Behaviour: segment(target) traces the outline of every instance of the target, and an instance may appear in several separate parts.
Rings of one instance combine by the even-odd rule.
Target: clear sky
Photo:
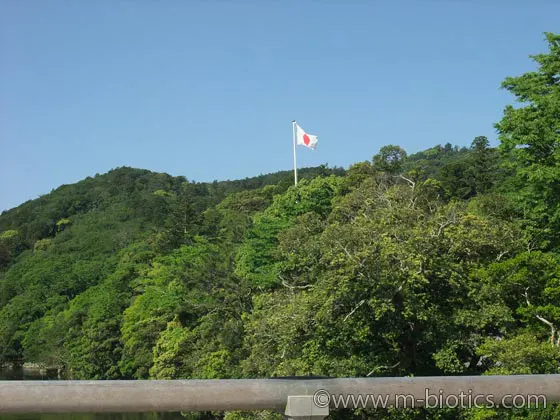
[[[369,159],[385,144],[399,144],[410,153],[438,144],[469,145],[475,136],[486,135],[496,145],[495,123],[500,119],[504,105],[514,99],[498,87],[505,76],[520,74],[535,67],[528,55],[546,51],[543,31],[560,32],[560,3],[553,0],[300,1],[104,0],[87,1],[63,0],[0,0],[0,211],[47,193],[52,189],[119,166],[130,166],[181,175],[196,181],[234,179],[292,168],[291,120],[296,119],[305,130],[320,137],[317,150],[298,149],[299,166],[321,165],[342,166]]]

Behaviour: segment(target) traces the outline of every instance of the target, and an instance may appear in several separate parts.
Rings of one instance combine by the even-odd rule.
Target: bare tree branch
[[[556,346],[560,346],[560,337],[556,338],[557,330],[557,329],[555,325],[550,321],[539,315],[538,313],[534,312],[533,315],[540,321],[548,326],[551,330],[551,334],[550,341],[552,345]],[[529,287],[526,287],[524,293],[525,299],[527,304],[529,308],[533,307],[534,306],[530,303],[528,295],[528,291]]]
[[[391,366],[380,366],[376,367],[369,372],[366,376],[368,377],[372,375],[374,373],[378,371],[384,370],[393,369],[400,365],[400,362],[397,362],[397,363]]]
[[[365,299],[364,299],[360,301],[349,314],[347,314],[343,320],[343,322],[347,321],[347,319],[355,313],[366,301]]]

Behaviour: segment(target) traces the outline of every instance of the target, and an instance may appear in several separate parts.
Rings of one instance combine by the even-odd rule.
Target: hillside
[[[293,375],[360,376],[460,375],[560,373],[560,197],[559,98],[557,71],[560,60],[560,36],[549,34],[550,51],[537,74],[505,79],[504,86],[529,106],[507,108],[498,124],[501,146],[492,149],[484,136],[475,137],[467,149],[442,144],[410,156],[397,145],[385,145],[375,155],[348,168],[309,168],[301,171],[303,181],[295,188],[289,171],[235,181],[200,183],[139,169],[121,168],[61,188],[0,215],[0,362],[15,364],[33,362],[61,368],[70,379],[250,378]],[[435,410],[340,412],[339,417],[465,419],[492,418],[557,418],[558,406],[534,413],[530,409],[473,411]],[[276,417],[272,414],[229,413],[227,418]],[[205,417],[222,418],[224,413],[206,413]]]

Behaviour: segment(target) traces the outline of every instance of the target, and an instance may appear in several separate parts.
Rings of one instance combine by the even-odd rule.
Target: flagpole
[[[296,121],[294,120],[292,121],[293,129],[293,150],[294,170],[294,177],[295,185],[296,187],[298,182],[297,171],[296,152]]]

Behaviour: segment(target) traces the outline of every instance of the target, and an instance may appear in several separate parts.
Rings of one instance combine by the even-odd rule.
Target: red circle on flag
[[[306,134],[303,135],[303,140],[305,145],[309,145],[310,141],[310,139],[308,135]]]

